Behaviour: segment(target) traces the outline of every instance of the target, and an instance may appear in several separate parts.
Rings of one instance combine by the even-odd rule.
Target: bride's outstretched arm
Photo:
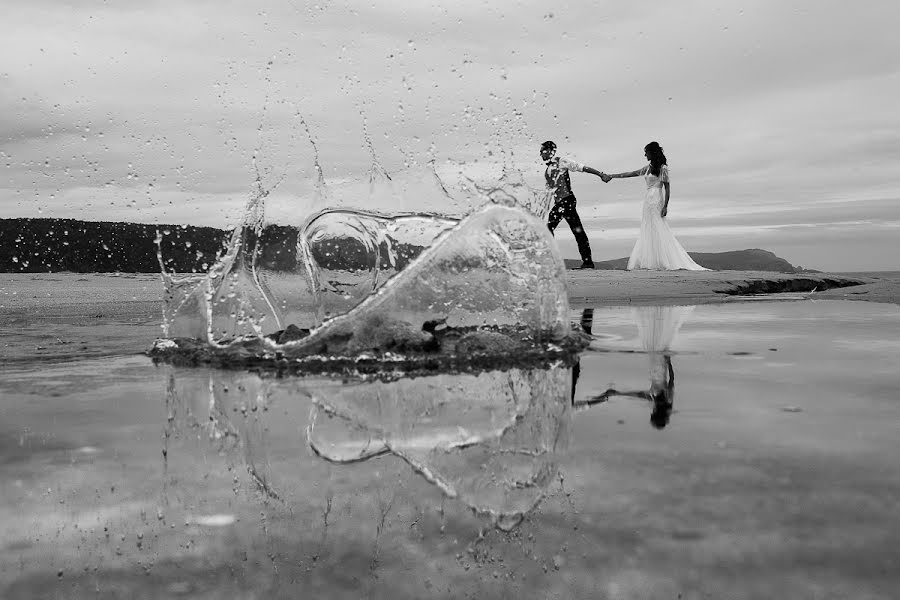
[[[642,168],[634,171],[612,174],[606,174],[610,178],[626,178],[638,176],[642,174],[645,168]]]

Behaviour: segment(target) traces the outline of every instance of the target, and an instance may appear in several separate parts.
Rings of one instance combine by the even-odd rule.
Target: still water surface
[[[379,388],[377,409],[355,397],[346,383],[325,379],[262,381],[256,375],[154,365],[146,357],[119,351],[103,356],[69,350],[63,358],[10,350],[0,382],[0,598],[434,597],[788,598],[890,598],[900,588],[897,511],[900,494],[899,308],[894,305],[810,300],[683,307],[579,308],[571,313],[594,337],[577,368],[447,377]],[[499,449],[487,425],[508,426],[501,406],[477,414],[502,389],[514,386],[530,401]],[[451,464],[422,449],[428,440],[455,440],[463,430],[492,452]],[[505,533],[468,507],[531,507],[523,522]],[[444,395],[456,409],[436,414],[423,426],[415,402]],[[318,412],[324,404],[350,407],[356,427],[336,426]],[[3,340],[7,349],[33,342],[35,331],[6,329]],[[498,493],[498,480],[532,477],[519,496]],[[331,458],[373,454],[372,459],[333,465],[311,451],[310,441]],[[135,327],[131,344],[145,349],[151,344],[147,323]],[[80,335],[69,322],[53,325],[58,340]],[[126,347],[121,328],[112,328],[119,349]]]

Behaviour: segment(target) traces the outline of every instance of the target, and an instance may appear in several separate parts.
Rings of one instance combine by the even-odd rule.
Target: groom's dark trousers
[[[548,223],[549,231],[553,234],[560,221],[565,218],[576,240],[579,252],[583,261],[591,261],[591,251],[589,242],[576,209],[576,198],[573,194],[557,201],[552,208],[549,214]]]

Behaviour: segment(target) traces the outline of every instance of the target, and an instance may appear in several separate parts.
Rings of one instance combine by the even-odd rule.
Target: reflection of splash
[[[169,418],[165,439],[169,450],[169,439],[188,431],[203,432],[218,451],[239,452],[253,485],[268,497],[289,500],[280,487],[291,488],[269,459],[271,455],[296,456],[293,448],[273,447],[272,429],[307,430],[308,443],[318,455],[333,463],[355,462],[386,454],[398,456],[447,495],[492,518],[497,527],[512,528],[545,497],[557,474],[557,454],[568,446],[570,369],[555,367],[550,369],[495,371],[478,375],[436,376],[385,382],[315,383],[298,379],[264,379],[249,373],[172,369],[166,397]],[[312,410],[307,419],[296,399],[312,396]],[[299,482],[305,490],[312,482]]]
[[[320,456],[335,462],[356,461],[387,452],[399,456],[451,498],[458,498],[474,509],[507,523],[517,521],[542,499],[556,474],[555,452],[565,445],[570,370],[557,368],[549,370],[492,372],[474,376],[442,376],[348,386],[312,394],[315,408],[308,432],[310,444]],[[321,414],[328,418],[327,429],[320,430]]]
[[[232,413],[238,413],[245,417],[267,409],[271,402],[272,382],[252,375],[223,372],[171,370],[169,376],[166,393],[167,423],[164,436],[165,444],[163,451],[165,471],[168,463],[169,446],[172,439],[190,434],[206,438],[218,454],[241,454],[250,480],[256,488],[268,498],[281,499],[280,494],[271,486],[266,448],[256,447],[262,435],[261,425],[258,420],[249,419],[233,420]]]

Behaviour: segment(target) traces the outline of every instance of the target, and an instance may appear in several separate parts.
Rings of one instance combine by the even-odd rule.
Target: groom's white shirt
[[[553,189],[557,201],[561,200],[572,195],[571,184],[568,175],[568,171],[584,172],[584,164],[562,157],[555,157],[546,163],[545,178],[548,189]]]
[[[559,168],[578,172],[584,172],[584,165],[575,161],[568,159],[564,157],[559,157]]]

